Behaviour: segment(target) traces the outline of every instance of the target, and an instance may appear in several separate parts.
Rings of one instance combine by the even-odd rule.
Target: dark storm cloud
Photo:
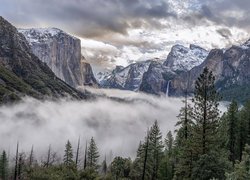
[[[232,34],[230,30],[231,29],[224,28],[220,28],[222,29],[218,29],[217,32],[218,33],[223,37],[227,39],[229,39],[232,35]]]
[[[82,37],[91,37],[108,36],[115,33],[126,35],[129,28],[140,27],[147,25],[158,26],[157,21],[161,18],[166,18],[175,15],[169,12],[168,4],[163,0],[158,0],[154,1],[148,0],[107,0],[103,1],[97,0],[27,0],[3,0],[0,10],[1,14],[15,24],[22,26],[42,26],[40,25],[55,26],[61,28]]]
[[[248,0],[242,0],[236,1],[238,0],[223,0],[219,1],[219,0],[214,1],[204,0],[199,0],[202,5],[202,6],[197,16],[201,19],[206,19],[214,22],[217,24],[225,25],[229,27],[236,26],[234,27],[242,28],[248,30],[250,30],[250,16],[248,15],[250,11],[250,1]]]

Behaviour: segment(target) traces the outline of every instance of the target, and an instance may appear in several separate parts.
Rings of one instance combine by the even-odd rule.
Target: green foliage
[[[233,100],[228,109],[227,115],[228,123],[228,148],[230,153],[229,158],[229,159],[232,163],[233,167],[234,166],[236,158],[236,143],[237,123],[237,119],[238,107],[237,102],[234,101]]]
[[[227,173],[227,180],[245,180],[250,179],[250,146],[247,144],[246,143],[245,149],[243,153],[242,162],[238,161],[235,165],[234,171],[231,173]]]
[[[63,158],[64,162],[64,163],[67,167],[74,166],[73,155],[73,151],[72,146],[69,140],[68,140],[65,146],[65,150],[64,159]]]
[[[93,168],[89,167],[87,167],[87,168],[80,172],[80,179],[83,180],[93,180],[97,179],[98,175],[97,171]]]
[[[129,176],[131,169],[132,162],[130,158],[115,157],[111,164],[111,173],[115,178],[116,179],[129,178]]]
[[[8,178],[8,163],[7,156],[5,151],[3,151],[0,157],[0,179],[5,180],[9,179]]]
[[[36,166],[32,168],[32,171],[27,175],[27,179],[45,180],[75,180],[79,179],[78,173],[75,170],[71,169],[68,168],[63,165],[52,165],[54,166],[46,167]]]
[[[89,167],[89,168],[94,170],[97,171],[99,167],[98,162],[99,154],[98,149],[95,142],[94,138],[92,137],[90,141],[87,155],[87,167]]]
[[[219,118],[218,102],[220,98],[215,88],[214,84],[215,78],[212,73],[208,68],[204,68],[203,72],[200,76],[195,83],[195,94],[192,100],[194,105],[193,106],[193,110],[192,117],[195,123],[194,128],[194,135],[193,140],[196,152],[196,156],[203,155],[209,152],[215,148],[218,142],[216,136],[218,126]]]
[[[211,152],[206,154],[200,155],[199,159],[195,162],[192,175],[192,179],[199,180],[221,179],[225,179],[225,174],[227,166],[228,166],[227,161],[226,161],[222,158],[220,158],[220,154],[219,154],[215,152]]]

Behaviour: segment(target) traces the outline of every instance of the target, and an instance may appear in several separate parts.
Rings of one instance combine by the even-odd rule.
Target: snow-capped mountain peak
[[[196,45],[191,44],[189,47],[186,47],[178,44],[178,45],[173,46],[165,62],[164,61],[164,65],[170,68],[171,70],[176,71],[187,71],[193,68],[194,67],[199,65],[204,61],[208,54],[208,51]]]
[[[146,60],[148,61],[144,61],[131,64],[128,66],[127,67],[117,66],[116,67],[111,73],[105,72],[107,73],[97,73],[100,75],[99,82],[104,87],[111,87],[120,89],[124,89],[137,91],[138,90],[141,83],[143,74],[147,71],[152,60]]]
[[[28,42],[32,44],[33,43],[45,42],[62,33],[66,34],[70,36],[75,39],[77,39],[76,38],[68,34],[57,28],[32,28],[30,29],[18,29],[18,31],[24,35],[28,41]]]

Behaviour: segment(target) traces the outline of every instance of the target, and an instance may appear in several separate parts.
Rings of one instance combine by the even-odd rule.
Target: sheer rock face
[[[82,85],[90,86],[95,87],[99,87],[98,83],[94,76],[91,65],[89,63],[85,62],[85,58],[83,57],[82,56],[81,64],[80,69],[81,67],[81,80],[83,83]]]
[[[144,73],[140,87],[140,91],[141,91],[152,94],[161,95],[165,95],[167,96],[169,94],[166,94],[167,90],[168,82],[169,81],[177,74],[174,72],[169,68],[158,62],[154,61],[152,61],[149,67],[147,72]]]
[[[56,75],[58,77],[73,87],[82,86],[86,84],[91,85],[98,85],[93,75],[92,70],[89,64],[83,61],[82,62],[81,50],[80,40],[79,39],[67,34],[61,30],[54,28],[41,28],[37,29],[18,29],[25,36],[29,43],[31,47],[34,54],[40,59],[47,64]]]
[[[109,74],[104,77],[100,83],[102,87],[107,88],[114,88],[126,90],[138,91],[142,82],[142,78],[144,73],[148,70],[149,66],[152,61],[148,60],[149,61],[146,61],[134,63],[126,67],[118,66]]]
[[[105,74],[107,73],[102,74],[100,83],[102,87],[109,88],[114,88],[130,90],[135,91],[142,91],[148,93],[159,95],[165,94],[167,89],[168,83],[171,80],[179,74],[183,73],[188,71],[194,67],[200,65],[205,59],[208,54],[206,50],[198,46],[192,45],[185,47],[181,45],[174,45],[172,49],[164,63],[154,60],[146,60],[148,61],[134,63],[126,67],[122,67],[118,66],[111,73]]]
[[[171,95],[176,96],[183,95],[187,87],[190,94],[194,92],[195,81],[202,72],[205,67],[208,67],[212,71],[215,76],[216,87],[220,91],[222,96],[223,96],[224,100],[228,100],[237,99],[244,101],[240,96],[244,96],[249,99],[250,95],[250,52],[250,48],[247,42],[241,46],[233,46],[225,50],[215,49],[211,50],[208,56],[204,62],[200,65],[195,67],[188,72],[182,74],[172,80],[171,87]]]
[[[17,99],[22,96],[27,95],[32,96],[37,98],[50,97],[66,97],[83,98],[87,96],[77,91],[56,77],[55,75],[46,64],[39,60],[39,58],[33,54],[29,44],[23,35],[17,31],[17,29],[4,19],[0,15],[0,83],[0,102],[8,101],[10,99]]]

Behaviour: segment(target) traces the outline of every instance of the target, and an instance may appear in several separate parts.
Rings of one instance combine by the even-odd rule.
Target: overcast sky
[[[220,47],[221,48],[234,44],[241,43],[248,39],[250,30],[250,17],[248,13],[250,10],[250,0],[0,0],[0,15],[2,16],[18,27],[26,28],[35,27],[57,27],[82,39],[83,55],[93,64],[101,64],[108,67],[115,64],[122,65],[126,65],[130,62],[152,58],[166,58],[171,47],[176,43],[186,45],[193,43],[208,49]]]

